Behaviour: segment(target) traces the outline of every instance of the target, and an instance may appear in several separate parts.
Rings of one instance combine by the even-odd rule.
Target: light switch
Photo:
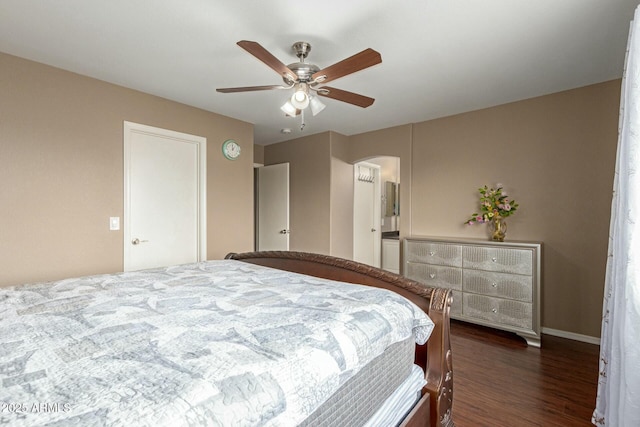
[[[120,230],[120,217],[110,217],[110,223],[109,221],[110,226],[110,230],[115,231]]]

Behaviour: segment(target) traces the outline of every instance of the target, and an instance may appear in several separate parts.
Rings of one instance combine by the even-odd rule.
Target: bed
[[[449,291],[428,288],[399,276],[353,262],[320,255],[291,252],[228,254],[227,259],[134,272],[94,276],[0,289],[0,423],[19,426],[114,425],[223,425],[308,426],[358,425],[450,426],[451,422],[452,372],[449,338]]]

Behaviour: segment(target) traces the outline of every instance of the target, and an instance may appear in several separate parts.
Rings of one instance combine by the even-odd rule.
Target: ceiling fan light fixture
[[[309,95],[303,90],[298,89],[292,96],[290,101],[293,106],[298,109],[304,109],[308,107],[309,105],[310,100],[309,99]]]
[[[315,116],[325,109],[326,105],[319,100],[317,96],[311,96],[310,99],[310,105],[313,117],[314,116]]]
[[[318,95],[327,97],[364,108],[368,107],[373,104],[375,99],[343,90],[326,87],[315,88],[320,82],[326,83],[351,74],[382,62],[381,55],[375,50],[368,48],[343,60],[321,69],[315,64],[304,62],[311,48],[310,44],[306,42],[296,42],[293,47],[299,62],[287,65],[283,63],[256,41],[242,40],[236,44],[279,74],[286,85],[271,85],[225,88],[218,88],[216,92],[227,93],[283,89],[288,90],[293,88],[293,93],[285,104],[280,107],[286,115],[292,117],[301,116],[301,130],[305,127],[304,117],[305,109],[310,106],[313,117],[325,109],[325,105],[318,99]]]
[[[281,110],[288,116],[295,117],[296,115],[296,108],[292,103],[291,101],[287,101],[284,105],[281,106]]]

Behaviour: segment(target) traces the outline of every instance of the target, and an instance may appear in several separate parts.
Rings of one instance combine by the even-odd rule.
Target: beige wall
[[[265,165],[269,165],[290,162],[290,250],[329,254],[331,245],[330,240],[330,199],[331,177],[331,143],[330,132],[326,132],[276,144],[272,144],[265,147],[264,157]]]
[[[508,219],[507,240],[529,240],[542,241],[544,245],[542,323],[544,327],[592,336],[600,336],[601,316],[613,178],[617,141],[620,80],[604,83],[414,125],[412,165],[412,234],[486,238],[486,227],[462,225],[468,216],[478,209],[477,187],[501,182],[521,207],[517,213]]]
[[[96,273],[121,271],[123,267],[123,231],[109,231],[108,220],[110,216],[123,216],[123,120],[206,137],[208,142],[207,158],[208,258],[220,258],[230,251],[252,250],[253,246],[253,199],[252,195],[253,129],[250,124],[5,54],[0,54],[0,203],[0,286]],[[243,155],[235,162],[225,160],[221,154],[221,143],[231,137],[240,143]],[[233,182],[233,187],[222,183]]]
[[[264,146],[255,144],[254,147],[254,163],[261,165],[264,165]]]
[[[335,173],[340,167],[377,156],[396,156],[400,158],[401,184],[401,237],[412,235],[488,238],[486,227],[462,225],[478,205],[477,187],[501,182],[522,207],[509,221],[507,239],[542,241],[544,246],[543,264],[542,323],[544,327],[594,337],[599,336],[614,166],[616,152],[620,81],[616,80],[582,88],[449,117],[346,137],[333,133],[300,139],[311,151],[284,143],[265,147],[265,158],[276,146],[279,153],[303,169],[331,161],[331,194],[327,196],[318,181],[297,187],[296,194],[303,196],[308,209],[324,211],[328,197],[332,206],[330,218],[317,216],[298,225],[315,240],[324,241],[330,235],[333,253],[347,253],[349,244],[352,252],[352,230],[337,233],[335,227],[352,221],[352,212],[333,208],[345,204],[353,190],[339,185]],[[330,154],[325,148],[329,138],[332,142]],[[302,245],[298,250],[312,250],[311,246]],[[322,177],[329,172],[318,171]],[[315,140],[313,149],[309,143]]]
[[[353,254],[353,166],[348,162],[349,152],[349,138],[336,132],[327,132],[263,147],[265,166],[286,162],[290,163],[290,249],[296,251],[315,252],[351,259]]]
[[[408,218],[410,214],[410,183],[411,125],[405,125],[348,137],[335,132],[324,133],[264,146],[264,159],[266,165],[287,162],[291,164],[291,250],[323,253],[350,259],[353,257],[353,164],[359,161],[380,156],[395,156],[401,158],[401,173],[408,184],[401,186],[401,212],[404,208]],[[311,179],[309,175],[301,171],[313,171],[317,178]],[[402,169],[402,158],[407,167]],[[294,205],[299,213],[294,216]],[[300,206],[304,206],[305,211],[300,213]]]
[[[354,175],[353,166],[349,161],[349,138],[331,131],[331,183],[330,206],[330,255],[349,259],[353,259],[353,237]]]

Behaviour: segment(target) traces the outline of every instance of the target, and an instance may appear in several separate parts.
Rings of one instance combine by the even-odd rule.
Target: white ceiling
[[[253,123],[256,143],[266,144],[329,130],[347,135],[431,119],[610,80],[622,76],[629,24],[639,0],[327,0],[318,3],[305,1],[171,0],[0,0],[0,51],[36,61]],[[381,52],[383,63],[332,82],[331,86],[376,98],[376,102],[365,109],[323,97],[327,108],[315,118],[308,114],[305,132],[298,131],[300,118],[286,118],[279,108],[289,95],[282,90],[225,94],[215,92],[218,87],[275,85],[283,83],[278,74],[235,44],[242,39],[257,41],[285,64],[298,61],[290,47],[295,41],[308,41],[313,46],[307,61],[324,68],[369,47]],[[279,131],[286,126],[294,131],[287,136]]]

